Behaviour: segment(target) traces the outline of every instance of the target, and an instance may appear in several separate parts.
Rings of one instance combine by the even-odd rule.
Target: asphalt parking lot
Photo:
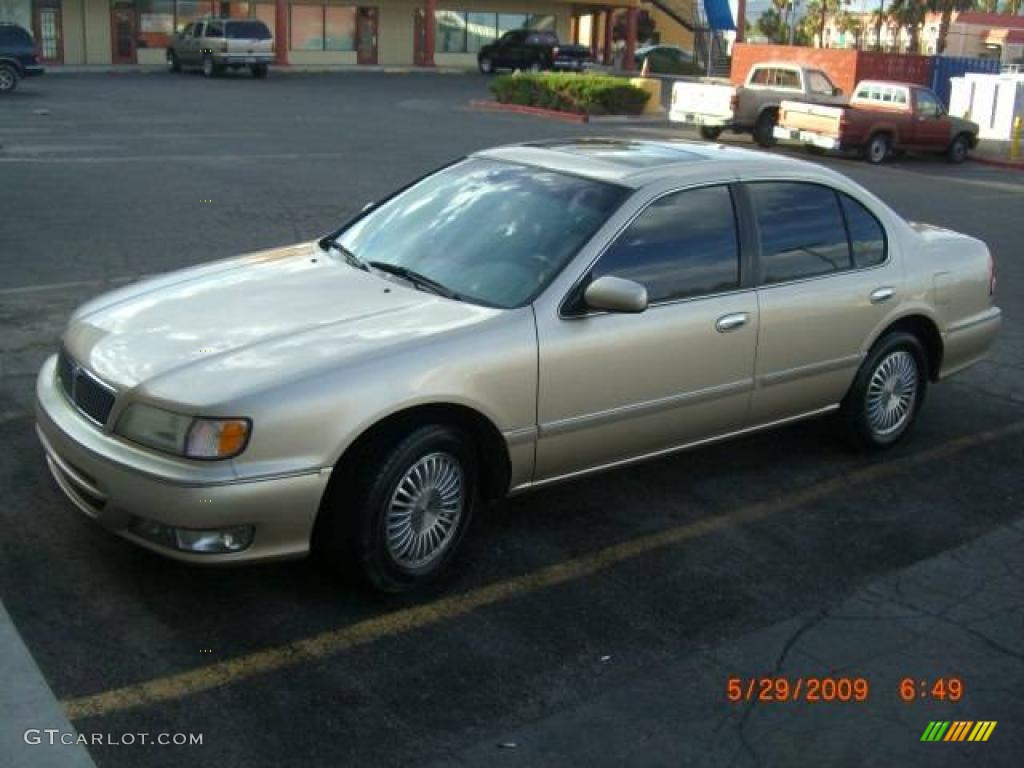
[[[1024,269],[1021,250],[1024,174],[969,163],[958,167],[916,157],[876,168],[842,158],[816,159],[854,177],[905,215],[983,237],[997,256],[1004,329],[992,359],[933,389],[912,437],[882,456],[852,455],[834,438],[828,420],[809,422],[513,498],[481,515],[452,574],[426,592],[399,598],[373,597],[331,579],[307,562],[221,570],[195,569],[157,558],[101,531],[65,500],[49,476],[32,428],[34,373],[55,347],[68,312],[88,296],[143,275],[314,237],[397,185],[476,148],[507,142],[572,135],[686,136],[662,126],[576,125],[468,110],[467,102],[486,95],[486,81],[478,76],[345,73],[209,79],[187,75],[89,75],[40,78],[1,103],[0,122],[0,597],[74,726],[82,733],[201,732],[203,746],[97,745],[88,750],[98,766],[259,765],[1015,765],[1024,751]],[[872,688],[863,702],[728,702],[727,678],[765,675],[865,677]],[[999,722],[985,744],[921,744],[921,732],[931,720]],[[961,700],[901,702],[898,683],[962,678]]]

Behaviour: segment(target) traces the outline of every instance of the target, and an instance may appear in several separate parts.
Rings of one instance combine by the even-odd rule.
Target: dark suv
[[[43,74],[44,68],[39,64],[35,54],[35,45],[31,34],[20,26],[10,23],[0,22],[0,93],[8,93],[14,91],[20,79],[25,77]]]

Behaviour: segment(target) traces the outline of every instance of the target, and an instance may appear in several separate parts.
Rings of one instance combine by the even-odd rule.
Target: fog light
[[[202,530],[175,528],[152,520],[136,517],[130,527],[131,531],[141,537],[163,546],[187,552],[204,553],[228,553],[239,552],[249,547],[253,541],[254,530],[253,526],[245,525],[220,529]]]

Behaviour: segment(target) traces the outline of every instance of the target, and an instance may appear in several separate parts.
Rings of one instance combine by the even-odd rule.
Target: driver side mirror
[[[647,288],[638,282],[607,275],[597,279],[588,285],[583,296],[585,305],[590,309],[615,313],[640,313],[646,310],[648,306]]]

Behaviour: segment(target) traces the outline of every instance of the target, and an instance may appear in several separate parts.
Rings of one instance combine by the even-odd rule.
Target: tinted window
[[[877,219],[860,203],[847,195],[840,193],[840,197],[850,238],[854,262],[857,267],[870,267],[884,262],[886,255],[886,240],[883,227]]]
[[[221,38],[224,36],[222,26],[216,23],[207,24],[205,37],[217,38]]]
[[[931,92],[922,90],[917,92],[917,99],[918,111],[921,115],[934,117],[940,114],[939,104],[936,98]]]
[[[655,302],[716,293],[737,288],[739,284],[739,254],[734,210],[730,192],[724,185],[676,193],[662,198],[649,206],[609,248],[594,267],[592,277],[612,275],[641,283],[647,287],[649,302]]]
[[[836,193],[828,187],[805,183],[787,182],[766,182],[748,184],[760,235],[762,280],[766,283],[774,283],[826,274],[851,267],[850,251]]]
[[[33,46],[33,41],[28,32],[18,26],[8,25],[0,26],[0,44],[24,46]]]
[[[366,262],[379,261],[411,268],[472,300],[503,307],[520,306],[547,285],[620,204],[628,192],[621,187],[544,170],[483,159],[470,159],[434,174],[377,207],[347,229],[339,236],[340,243]]]
[[[245,39],[266,40],[272,37],[266,25],[260,21],[235,21],[228,24],[226,30],[228,39]]]

